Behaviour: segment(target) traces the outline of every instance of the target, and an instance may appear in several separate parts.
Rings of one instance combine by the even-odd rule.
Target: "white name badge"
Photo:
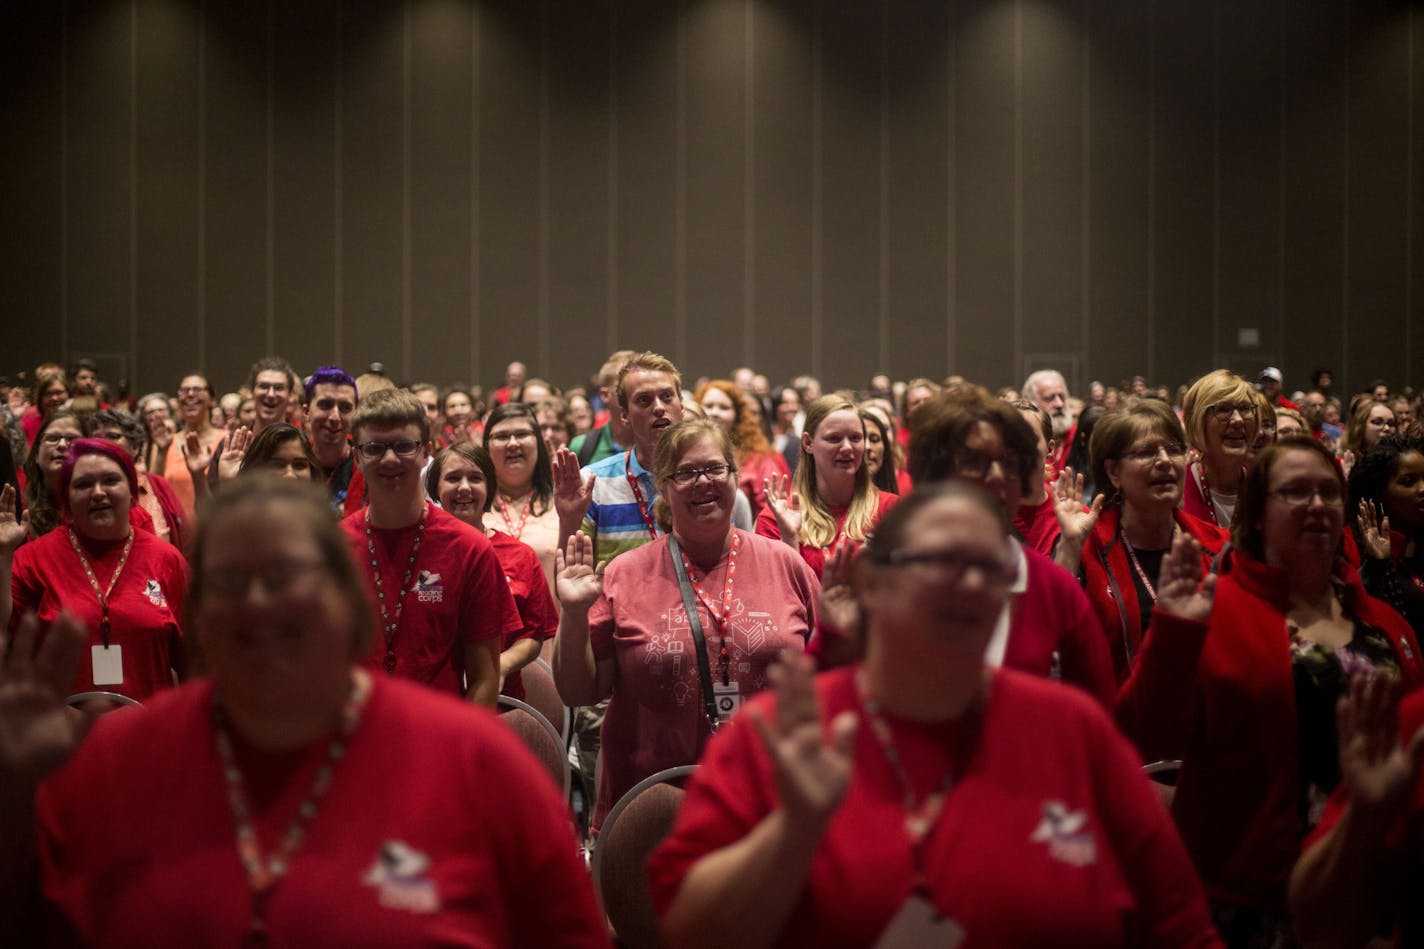
[[[737,681],[733,681],[725,685],[715,681],[713,687],[714,699],[720,723],[725,724],[740,707],[742,702]]]
[[[120,645],[95,645],[91,647],[92,675],[93,682],[96,686],[109,685],[119,685],[123,683],[122,655]]]
[[[952,919],[941,916],[936,908],[922,896],[917,894],[909,897],[881,934],[873,949],[956,949],[966,937],[966,931]]]

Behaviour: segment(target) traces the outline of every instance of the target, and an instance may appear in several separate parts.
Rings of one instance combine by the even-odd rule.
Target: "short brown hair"
[[[1000,430],[1007,450],[1018,460],[1018,474],[1022,492],[1027,492],[1037,461],[1037,439],[1028,423],[1012,405],[998,398],[981,386],[966,384],[953,390],[945,391],[923,403],[914,413],[911,434],[909,470],[916,484],[946,480],[955,474],[956,456],[974,427],[982,421]]]
[[[670,508],[665,498],[667,484],[676,470],[683,454],[687,448],[704,437],[710,437],[718,447],[730,469],[728,477],[735,483],[737,469],[731,439],[717,422],[703,418],[691,418],[672,425],[659,439],[654,454],[651,474],[658,489],[658,496],[654,503],[654,513],[657,521],[664,531],[670,532],[672,527]]]
[[[624,380],[629,373],[636,371],[663,372],[672,376],[674,388],[680,393],[681,387],[681,377],[675,365],[664,356],[645,350],[632,356],[618,371],[616,386],[616,398],[620,408],[626,411],[628,404]]]
[[[1106,469],[1107,462],[1120,460],[1136,441],[1146,435],[1153,434],[1180,442],[1184,441],[1183,429],[1171,407],[1159,399],[1131,398],[1124,405],[1106,412],[1097,422],[1092,431],[1089,442],[1090,463],[1095,490],[1111,497],[1111,482]]]
[[[423,403],[410,390],[390,388],[378,390],[362,396],[360,403],[351,415],[350,426],[353,440],[358,440],[363,427],[369,425],[387,426],[392,427],[410,425],[415,425],[419,428],[421,441],[428,442],[430,438],[430,422]]]
[[[1231,532],[1233,545],[1261,562],[1265,560],[1264,541],[1258,524],[1263,514],[1268,495],[1271,469],[1285,453],[1300,451],[1314,454],[1327,464],[1339,483],[1342,499],[1348,497],[1346,482],[1331,451],[1307,433],[1299,436],[1291,436],[1267,446],[1249,468],[1243,480]]]

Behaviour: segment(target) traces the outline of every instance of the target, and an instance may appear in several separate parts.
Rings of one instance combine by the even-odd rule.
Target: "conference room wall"
[[[0,165],[7,335],[0,372],[89,354],[140,390],[174,385],[178,372],[201,368],[223,390],[240,383],[252,358],[272,350],[298,364],[384,362],[397,379],[496,383],[509,359],[563,384],[582,380],[617,346],[660,349],[695,377],[750,363],[777,379],[808,370],[837,386],[884,368],[900,378],[956,372],[997,387],[1045,364],[1063,368],[1075,388],[1136,373],[1173,383],[1220,365],[1251,372],[1273,363],[1298,387],[1316,365],[1334,366],[1351,387],[1375,378],[1420,382],[1420,247],[1424,14],[1407,2],[888,0],[832,4],[801,0],[487,0],[317,0],[295,3],[70,0],[7,7],[0,56],[8,128]]]

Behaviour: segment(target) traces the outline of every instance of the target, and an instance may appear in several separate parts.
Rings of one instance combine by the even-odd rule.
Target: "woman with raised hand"
[[[1394,433],[1381,439],[1355,465],[1349,475],[1350,498],[1349,519],[1358,536],[1362,562],[1359,573],[1367,591],[1395,608],[1409,621],[1417,637],[1424,633],[1424,439]]]
[[[554,677],[566,705],[589,706],[610,699],[602,733],[601,777],[592,827],[598,828],[614,803],[640,780],[665,768],[697,762],[711,733],[727,721],[744,699],[767,686],[767,665],[784,649],[802,651],[814,628],[818,583],[808,566],[786,545],[735,528],[731,519],[737,474],[730,438],[715,421],[694,418],[673,425],[659,439],[651,469],[659,493],[654,512],[666,533],[595,568],[591,539],[578,531],[561,554],[557,593],[564,607],[554,650]]]
[[[1188,445],[1200,454],[1200,459],[1187,466],[1183,506],[1188,514],[1224,529],[1230,529],[1244,477],[1247,456],[1257,432],[1258,416],[1252,388],[1245,380],[1227,370],[1217,370],[1202,377],[1188,389],[1183,402],[1184,424]]]
[[[1218,945],[1186,853],[1134,753],[1098,704],[1077,691],[986,664],[985,654],[1016,571],[999,504],[974,485],[954,483],[920,488],[889,512],[856,564],[856,585],[869,628],[864,661],[812,678],[809,661],[789,656],[771,670],[772,688],[714,739],[690,784],[673,829],[648,863],[653,895],[668,946],[819,947],[915,946],[1202,947]]]
[[[507,580],[521,621],[521,629],[507,636],[499,655],[499,680],[501,693],[522,700],[526,697],[519,671],[539,655],[541,644],[557,632],[558,612],[538,556],[530,546],[491,525],[486,519],[492,509],[497,483],[497,474],[489,452],[481,446],[463,442],[439,450],[425,472],[426,493],[448,512],[488,537]]]
[[[798,550],[819,578],[827,557],[846,546],[854,548],[863,544],[898,496],[876,489],[864,462],[865,424],[854,404],[841,396],[826,395],[809,404],[801,440],[801,457],[788,491],[787,479],[766,479],[767,504],[757,519],[756,533],[779,540]]]
[[[1194,540],[1179,532],[1162,567],[1152,621],[1118,701],[1118,721],[1148,760],[1181,759],[1182,767],[1172,808],[1177,825],[1206,886],[1217,925],[1229,946],[1272,945],[1286,930],[1286,883],[1303,837],[1320,819],[1325,801],[1340,782],[1335,710],[1352,676],[1365,673],[1397,677],[1407,689],[1424,681],[1416,637],[1398,613],[1366,592],[1342,555],[1346,487],[1330,452],[1313,439],[1297,437],[1266,447],[1243,483],[1233,540],[1232,567],[1220,580],[1203,573],[1203,558]]]
[[[148,530],[136,528],[130,515],[138,490],[137,475],[127,449],[104,439],[75,440],[60,466],[55,488],[62,525],[12,552],[13,568],[9,585],[14,605],[0,616],[0,623],[13,629],[19,618],[34,612],[44,624],[52,622],[64,610],[72,614],[85,630],[90,649],[70,684],[68,694],[95,691],[114,692],[141,701],[172,685],[187,669],[179,610],[188,585],[188,567],[181,552]],[[13,539],[14,511],[0,508],[7,535]]]
[[[72,621],[58,620],[36,649],[37,623],[21,623],[0,671],[0,911],[16,944],[379,946],[479,945],[604,948],[609,944],[557,790],[514,735],[465,701],[359,668],[374,633],[359,575],[321,487],[280,478],[242,478],[223,486],[198,528],[188,609],[209,675],[135,710],[102,717],[86,738],[62,705],[74,665],[85,661],[84,634]]]
[[[747,398],[730,380],[714,380],[706,383],[697,390],[694,401],[701,406],[707,417],[715,421],[728,432],[735,447],[735,456],[739,474],[738,488],[750,502],[752,518],[756,517],[766,504],[766,479],[789,477],[790,473],[783,457],[772,450],[758,423],[747,409]]]
[[[551,454],[540,432],[536,411],[524,403],[513,402],[494,407],[485,423],[482,441],[494,465],[497,480],[488,487],[492,507],[484,514],[485,528],[502,532],[533,549],[540,561],[548,589],[554,590],[555,557],[559,535],[559,516],[554,504]]]

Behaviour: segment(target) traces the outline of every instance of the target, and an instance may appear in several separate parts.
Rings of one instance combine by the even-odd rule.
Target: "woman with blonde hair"
[[[1231,526],[1249,452],[1259,427],[1258,411],[1251,386],[1239,376],[1225,369],[1206,374],[1189,388],[1183,400],[1184,426],[1189,446],[1200,454],[1200,459],[1187,467],[1183,508],[1188,514],[1225,529]]]
[[[694,401],[701,406],[706,416],[717,422],[730,435],[739,472],[738,487],[750,502],[753,518],[767,505],[765,485],[768,478],[789,477],[790,471],[783,457],[773,451],[753,414],[747,407],[747,399],[731,380],[713,380],[702,385],[696,392]]]
[[[840,396],[830,395],[815,399],[808,408],[801,443],[801,457],[788,491],[787,480],[766,479],[767,504],[757,519],[756,531],[763,536],[778,538],[797,549],[819,578],[828,558],[840,550],[862,546],[881,517],[895,502],[898,496],[876,489],[865,461],[865,424],[853,402]]]

